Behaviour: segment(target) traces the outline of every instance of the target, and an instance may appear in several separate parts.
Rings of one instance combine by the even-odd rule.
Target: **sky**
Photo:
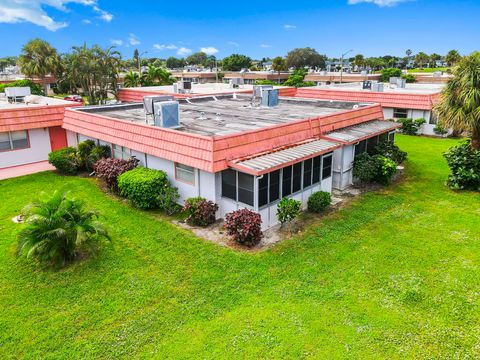
[[[194,52],[201,51],[222,58],[233,53],[246,54],[255,59],[284,55],[293,48],[309,46],[330,57],[338,57],[350,50],[352,55],[379,56],[386,55],[405,56],[405,49],[443,54],[452,49],[458,49],[463,55],[479,49],[480,27],[480,0],[360,0],[274,1],[266,0],[253,2],[225,1],[215,2],[185,1],[55,0],[0,0],[0,57],[18,55],[22,46],[30,39],[37,37],[47,40],[61,52],[67,52],[73,46],[98,44],[104,47],[113,45],[128,59],[136,48],[146,57],[166,58],[170,56],[184,57]]]

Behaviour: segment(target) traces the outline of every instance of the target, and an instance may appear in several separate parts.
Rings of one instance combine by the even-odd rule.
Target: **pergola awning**
[[[347,144],[356,143],[360,141],[377,135],[386,132],[390,131],[395,130],[401,126],[400,124],[391,121],[379,120],[376,120],[352,126],[339,130],[326,134],[326,136],[334,141],[340,141]]]

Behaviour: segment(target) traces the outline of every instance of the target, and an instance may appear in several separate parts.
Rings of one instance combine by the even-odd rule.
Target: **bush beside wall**
[[[262,222],[260,214],[247,209],[242,209],[231,212],[225,216],[225,224],[224,226],[228,235],[232,237],[237,243],[248,246],[253,246],[259,243],[263,235],[261,228],[261,224]]]
[[[315,213],[320,213],[324,211],[331,203],[332,199],[331,198],[331,194],[327,192],[321,191],[319,191],[314,193],[309,197],[308,202],[308,211]]]
[[[218,205],[201,197],[196,197],[194,198],[190,198],[186,200],[183,210],[188,214],[186,221],[192,225],[205,227],[209,225],[214,223],[216,219],[216,213],[218,210]]]

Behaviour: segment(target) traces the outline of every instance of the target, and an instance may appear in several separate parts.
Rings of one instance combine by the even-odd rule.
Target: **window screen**
[[[313,184],[320,182],[321,163],[322,156],[318,156],[313,159]]]
[[[292,172],[292,168],[290,165],[289,167],[283,168],[282,191],[282,197],[286,197],[292,193],[291,188]]]
[[[366,149],[366,140],[362,140],[357,144],[355,146],[355,158],[364,153],[365,153]]]
[[[323,157],[323,165],[322,176],[322,180],[331,177],[332,169],[332,155],[328,155]]]
[[[388,137],[389,141],[394,142],[395,138],[395,132],[390,132],[388,135]]]
[[[269,174],[270,176],[269,194],[270,198],[269,197],[269,202],[272,202],[278,200],[280,196],[280,169]]]
[[[408,110],[406,109],[400,109],[396,108],[398,109],[394,109],[393,116],[395,118],[407,118],[408,116]]]
[[[259,208],[260,207],[266,205],[268,202],[268,190],[269,174],[265,174],[259,181],[258,203]]]
[[[254,205],[254,177],[251,175],[239,172],[238,173],[238,201],[252,206]]]
[[[178,163],[175,163],[175,175],[177,180],[183,181],[192,184],[196,183],[195,182],[195,172],[194,168],[189,166]]]
[[[0,151],[9,150],[11,150],[10,136],[8,132],[2,132],[4,133],[0,133]]]
[[[302,186],[302,162],[293,165],[293,193],[297,192],[297,191],[301,190]]]
[[[376,146],[377,146],[379,141],[379,137],[377,136],[376,136],[369,138],[367,141],[367,151],[369,154],[373,154],[375,151]]]
[[[304,188],[309,187],[312,183],[312,167],[313,159],[309,159],[304,161],[304,169],[303,186]]]
[[[222,171],[222,196],[228,198],[232,199],[236,201],[236,171],[229,169]]]

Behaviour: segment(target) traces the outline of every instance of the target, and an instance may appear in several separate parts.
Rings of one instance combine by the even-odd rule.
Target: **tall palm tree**
[[[22,211],[26,224],[18,236],[18,249],[20,254],[24,254],[28,257],[34,257],[41,262],[56,265],[63,265],[74,260],[80,249],[85,248],[92,250],[97,250],[98,243],[103,239],[109,239],[108,233],[99,221],[96,213],[85,209],[81,201],[67,198],[67,193],[56,191],[51,198],[43,194],[44,198],[33,202]]]
[[[473,149],[480,149],[480,52],[476,52],[463,58],[453,70],[453,78],[449,80],[441,95],[440,101],[434,106],[434,110],[438,117],[441,125],[446,128],[451,128],[455,131],[460,132],[469,132],[472,140],[471,145]]]
[[[42,81],[45,95],[48,95],[48,90],[46,80],[47,75],[51,75],[57,73],[61,65],[60,58],[55,48],[50,45],[49,43],[41,39],[37,38],[29,41],[27,44],[23,46],[21,55],[19,56],[18,63],[22,73],[28,76],[38,76]]]
[[[142,80],[138,72],[133,72],[131,69],[130,72],[125,75],[124,80],[124,86],[127,87],[136,87],[141,85],[142,84]]]

